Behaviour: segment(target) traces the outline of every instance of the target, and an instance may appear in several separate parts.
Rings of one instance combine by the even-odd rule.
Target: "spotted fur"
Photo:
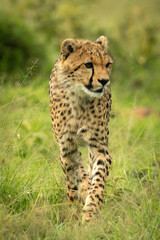
[[[87,40],[80,40],[68,39],[63,42],[61,46],[61,53],[52,71],[50,78],[50,106],[53,132],[60,148],[60,155],[62,168],[64,173],[66,182],[68,199],[72,202],[76,201],[83,202],[84,206],[83,211],[83,221],[89,221],[98,213],[103,201],[105,184],[111,165],[111,157],[108,151],[108,139],[109,131],[108,126],[111,104],[110,75],[113,61],[107,50],[107,42],[105,37],[101,36],[95,43]],[[82,160],[81,154],[78,150],[78,146],[84,144],[88,147],[90,163],[89,171],[87,170]]]

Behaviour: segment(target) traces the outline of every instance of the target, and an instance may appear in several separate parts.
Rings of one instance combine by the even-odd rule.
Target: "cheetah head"
[[[86,40],[82,40],[68,39],[64,40],[61,46],[60,66],[60,70],[61,80],[63,83],[64,87],[79,94],[92,97],[101,97],[103,94],[105,89],[107,89],[110,84],[110,77],[113,61],[111,57],[107,51],[107,41],[105,37],[101,36],[95,41],[97,42],[93,42]]]

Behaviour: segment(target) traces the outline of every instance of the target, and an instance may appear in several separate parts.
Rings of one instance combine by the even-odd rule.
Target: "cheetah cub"
[[[109,132],[108,125],[111,107],[110,77],[113,61],[107,50],[107,41],[105,37],[101,36],[94,42],[86,40],[70,39],[64,40],[61,46],[61,52],[59,57],[55,64],[50,77],[50,107],[52,123],[52,129],[60,148],[60,154],[61,164],[65,177],[68,199],[72,202],[81,202],[84,204],[83,211],[83,220],[88,222],[92,220],[94,216],[98,213],[103,200],[105,183],[111,166],[111,157],[108,151],[108,138]],[[81,153],[78,151],[78,147],[84,143],[88,148],[90,163],[89,170],[87,170],[81,157]]]

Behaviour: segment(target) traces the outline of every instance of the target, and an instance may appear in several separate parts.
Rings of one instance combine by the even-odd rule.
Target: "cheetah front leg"
[[[104,188],[107,176],[109,175],[109,171],[111,164],[111,158],[106,147],[96,146],[97,145],[93,146],[88,150],[92,153],[91,155],[92,157],[90,158],[91,162],[90,164],[91,168],[91,176],[92,174],[91,181],[91,187],[88,195],[86,199],[85,205],[83,209],[84,212],[83,217],[83,221],[87,221],[87,222],[91,221],[94,216],[98,213],[103,200],[104,194]]]
[[[76,149],[74,149],[69,152],[67,152],[67,147],[66,150],[63,146],[63,148],[61,151],[61,163],[62,167],[65,177],[66,184],[67,190],[67,194],[69,201],[74,202],[80,202],[82,201],[84,203],[87,196],[90,188],[91,182],[89,178],[89,175],[85,168],[84,164],[81,157],[81,153]]]

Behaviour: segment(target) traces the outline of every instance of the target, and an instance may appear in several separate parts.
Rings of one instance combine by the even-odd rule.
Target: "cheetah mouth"
[[[82,87],[82,85],[78,85],[80,90],[81,89],[82,89],[84,93],[88,95],[89,96],[94,98],[95,97],[99,98],[100,97],[103,95],[103,90],[104,88],[103,87],[98,89],[95,89],[95,90],[90,86],[83,85]]]
[[[93,86],[87,85],[89,86],[85,86],[90,92],[95,93],[102,93],[103,91],[103,87],[95,90],[91,87]]]
[[[101,88],[96,90],[90,89],[89,89],[91,92],[96,93],[102,93],[103,92],[103,88]]]

